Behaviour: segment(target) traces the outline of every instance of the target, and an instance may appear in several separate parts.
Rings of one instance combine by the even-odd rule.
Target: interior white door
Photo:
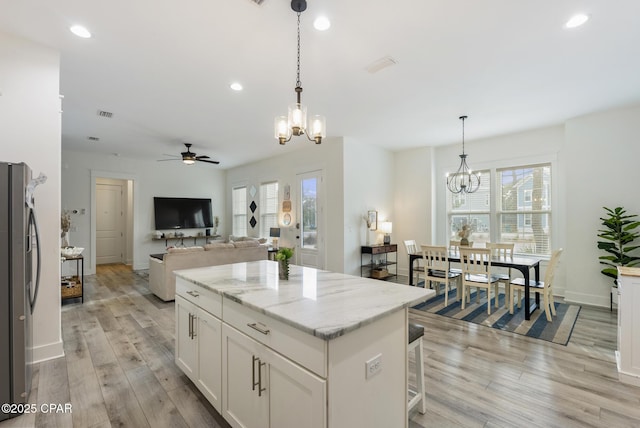
[[[123,184],[96,184],[96,264],[119,263],[123,263],[123,248],[124,232],[123,209],[123,200],[124,191]]]
[[[297,229],[296,260],[296,264],[309,267],[324,269],[324,202],[323,179],[322,171],[318,170],[297,175],[297,181],[298,221],[296,224]]]

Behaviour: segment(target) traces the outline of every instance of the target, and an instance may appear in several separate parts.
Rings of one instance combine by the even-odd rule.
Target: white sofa
[[[156,296],[165,301],[175,300],[175,275],[173,271],[185,269],[251,261],[266,260],[268,256],[268,247],[255,241],[241,241],[233,243],[216,243],[208,244],[203,247],[169,248],[161,260],[150,255],[149,288]]]

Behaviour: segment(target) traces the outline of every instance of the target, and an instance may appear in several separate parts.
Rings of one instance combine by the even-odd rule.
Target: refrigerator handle
[[[35,214],[33,209],[29,209],[29,224],[33,225],[35,233],[36,245],[36,277],[35,286],[34,290],[33,297],[29,296],[31,314],[33,314],[39,288],[41,269],[41,251],[40,246],[39,233],[36,219]]]

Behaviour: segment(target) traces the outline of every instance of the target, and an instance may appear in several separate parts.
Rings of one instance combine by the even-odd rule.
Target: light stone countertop
[[[618,266],[618,270],[619,274],[627,276],[633,276],[640,277],[640,268],[630,267]]]
[[[175,271],[177,276],[303,331],[325,340],[333,339],[399,310],[416,305],[434,296],[434,290],[303,267],[291,265],[289,278],[286,282],[278,279],[278,262],[264,260],[255,262],[240,263]]]

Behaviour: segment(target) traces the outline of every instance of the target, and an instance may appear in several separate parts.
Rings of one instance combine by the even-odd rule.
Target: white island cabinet
[[[378,427],[407,427],[407,309],[433,296],[435,291],[291,265],[289,281],[278,280],[278,264],[270,260],[177,271],[176,306],[176,362],[233,427],[291,427],[332,428],[357,426]],[[200,323],[206,319],[208,325],[220,326],[209,331]]]
[[[618,267],[618,350],[616,353],[617,364],[620,381],[629,384],[640,386],[640,309],[640,268]]]

